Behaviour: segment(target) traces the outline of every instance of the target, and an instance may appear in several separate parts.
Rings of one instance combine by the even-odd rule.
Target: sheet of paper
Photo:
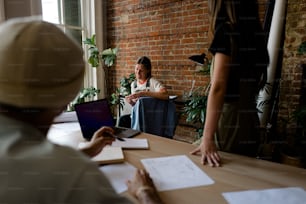
[[[142,159],[141,161],[147,171],[148,171],[154,182],[158,191],[162,191],[169,190],[184,188],[200,186],[213,184],[214,182],[210,177],[197,166],[185,155],[177,155],[179,156],[174,156],[154,158]]]
[[[68,133],[68,134],[72,132],[70,131],[81,131],[80,126],[78,122],[69,122],[65,123],[62,123],[54,124],[50,127],[50,131],[54,129],[57,130],[59,130],[64,133]]]
[[[51,126],[47,135],[47,138],[52,142],[61,145],[69,146],[74,148],[78,148],[78,143],[82,141],[84,141],[84,139],[81,132],[79,123],[71,122],[67,123],[54,124]]]
[[[148,140],[144,138],[136,139],[138,138],[124,138],[125,141],[121,141],[117,140],[112,143],[112,146],[117,147],[122,147],[124,149],[149,149],[149,147]]]
[[[301,188],[295,187],[290,187],[288,188],[278,188],[274,189],[258,190],[252,190],[236,192],[230,192],[222,193],[223,197],[226,199],[229,204],[284,204],[305,204],[306,202],[306,191]]]
[[[132,179],[135,173],[136,169],[134,166],[126,162],[125,163],[117,164],[113,164],[100,167],[100,169],[108,179],[113,187],[117,193],[121,193],[127,190],[127,188],[126,183],[125,185],[126,180]]]

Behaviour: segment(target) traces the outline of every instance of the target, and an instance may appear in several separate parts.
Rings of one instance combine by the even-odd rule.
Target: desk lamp
[[[200,65],[203,66],[206,60],[206,55],[207,54],[203,53],[200,55],[193,55],[188,58],[193,61],[194,62],[195,62]],[[195,80],[192,81],[192,86],[189,92],[188,97],[191,97],[192,96],[193,88],[194,90]]]
[[[206,55],[207,54],[203,53],[200,55],[193,55],[189,57],[189,59],[201,65],[204,65],[206,59]]]

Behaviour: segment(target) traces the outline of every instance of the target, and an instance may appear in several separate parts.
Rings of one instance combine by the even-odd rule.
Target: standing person
[[[163,100],[168,100],[169,96],[166,89],[164,85],[154,78],[151,73],[152,68],[150,59],[145,56],[143,56],[138,59],[136,64],[135,67],[135,75],[136,79],[135,81],[131,83],[131,94],[127,96],[126,97],[126,101],[133,106],[134,106],[137,101],[139,97],[147,96],[148,97],[152,97]]]
[[[208,4],[210,15],[210,28],[213,34],[213,38],[209,50],[213,55],[213,60],[211,78],[211,85],[208,97],[207,111],[202,140],[200,146],[191,152],[191,154],[201,154],[201,161],[203,164],[207,163],[211,166],[218,166],[222,163],[218,150],[251,156],[256,156],[260,138],[259,131],[259,121],[256,106],[256,97],[259,91],[264,85],[266,81],[267,67],[269,62],[269,58],[264,38],[263,31],[259,18],[258,9],[258,4],[256,0],[208,0]]]
[[[10,20],[1,24],[0,29],[0,89],[0,170],[1,174],[0,191],[0,203],[7,203],[131,203],[127,198],[117,195],[107,179],[93,162],[84,154],[71,148],[53,144],[45,138],[55,117],[62,112],[70,101],[75,97],[82,85],[85,69],[81,46],[76,43],[53,24],[30,18]],[[147,173],[142,170],[137,170],[133,179],[127,182],[129,192],[141,203],[162,203],[152,181]],[[109,144],[114,140],[106,137],[104,133],[111,130],[108,126],[100,129],[94,138],[103,140],[102,145]],[[89,155],[93,155],[97,153],[86,150]]]

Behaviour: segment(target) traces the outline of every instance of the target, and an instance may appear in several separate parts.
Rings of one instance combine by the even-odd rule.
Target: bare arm
[[[169,98],[169,96],[167,91],[164,87],[162,90],[161,88],[158,92],[144,91],[143,91],[136,93],[138,96],[139,97],[143,96],[152,97],[163,100],[168,100]]]
[[[219,166],[221,160],[219,155],[217,149],[216,145],[214,141],[214,134],[217,130],[218,124],[224,101],[224,97],[228,80],[229,70],[230,57],[221,53],[216,53],[215,57],[214,66],[214,70],[213,75],[211,81],[211,86],[210,91],[208,97],[206,117],[206,121],[204,126],[204,130],[201,145],[190,153],[194,154],[201,153],[201,161],[204,165],[206,161],[211,166]]]
[[[169,95],[166,89],[167,88],[163,88],[156,92],[150,91],[142,91],[129,95],[125,97],[127,102],[133,106],[134,106],[137,101],[139,97],[145,97],[143,96],[152,97],[163,100],[167,100],[169,99]]]

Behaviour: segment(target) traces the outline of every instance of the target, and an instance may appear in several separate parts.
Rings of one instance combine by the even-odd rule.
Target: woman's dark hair
[[[147,72],[147,76],[145,77],[150,78],[152,74],[151,73],[152,65],[151,67],[151,62],[149,58],[145,56],[140,57],[137,61],[137,64],[141,64],[142,65],[146,68]]]

